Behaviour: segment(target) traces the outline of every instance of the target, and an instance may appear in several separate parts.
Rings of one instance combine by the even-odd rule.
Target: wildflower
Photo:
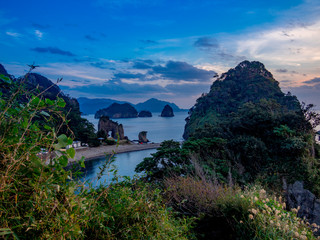
[[[244,221],[240,220],[240,224],[243,224],[243,222]]]
[[[249,218],[252,219],[255,217],[251,214],[249,214]]]
[[[279,222],[275,225],[278,227],[280,227],[280,223]]]
[[[244,196],[242,195],[239,197],[244,198]]]
[[[266,202],[269,202],[269,200],[270,199],[266,198]]]
[[[273,224],[274,223],[271,219],[270,222],[270,224]]]
[[[258,201],[258,199],[255,195],[254,200],[257,201]]]
[[[312,223],[311,226],[316,228],[317,226],[317,224],[316,223]]]
[[[298,232],[296,232],[294,233],[295,237],[299,238],[298,237],[300,236]]]
[[[260,192],[261,195],[263,195],[267,192],[263,189],[261,189]]]

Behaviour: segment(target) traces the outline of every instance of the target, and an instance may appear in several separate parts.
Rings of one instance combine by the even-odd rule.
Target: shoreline
[[[160,147],[160,143],[151,143],[149,144],[133,144],[115,145],[101,146],[93,148],[85,148],[75,149],[76,151],[75,156],[73,159],[69,159],[68,164],[69,165],[74,163],[78,161],[83,157],[85,157],[85,161],[89,161],[94,159],[96,158],[103,157],[107,154],[112,154],[114,151],[114,155],[115,154],[130,152],[139,151],[151,149],[155,149]]]

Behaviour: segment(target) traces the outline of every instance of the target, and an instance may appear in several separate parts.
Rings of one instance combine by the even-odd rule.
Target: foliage
[[[147,174],[145,178],[149,181],[153,181],[157,182],[161,181],[164,177],[169,176],[173,174],[183,175],[188,172],[188,168],[190,161],[188,158],[188,152],[180,148],[180,143],[172,140],[168,140],[161,143],[161,144],[156,153],[151,154],[152,157],[145,158],[142,162],[138,164],[135,170],[137,172],[141,172],[145,171]]]
[[[0,236],[11,239],[88,239],[92,238],[97,239],[179,239],[193,238],[187,234],[191,226],[191,221],[175,219],[174,214],[165,208],[158,190],[150,187],[142,182],[128,180],[122,183],[116,183],[108,187],[94,189],[73,181],[80,173],[67,170],[68,158],[73,158],[76,151],[72,148],[65,151],[60,150],[72,142],[72,139],[63,134],[59,135],[55,134],[59,127],[53,127],[49,125],[59,117],[61,121],[66,120],[63,109],[65,105],[61,98],[54,100],[46,99],[30,94],[23,88],[17,87],[14,82],[0,80],[2,84],[14,94],[0,96]],[[26,97],[27,101],[20,102],[20,96]],[[42,149],[47,150],[48,154],[42,154]],[[84,167],[84,163],[80,161],[80,166]]]
[[[227,186],[201,178],[195,177],[174,177],[165,180],[165,187],[168,189],[165,196],[168,202],[173,208],[190,215],[200,217],[196,227],[198,235],[198,239],[210,239],[214,237],[218,239],[316,239],[313,235],[313,231],[317,231],[320,227],[315,224],[310,224],[297,217],[298,209],[287,210],[286,206],[281,197],[278,198],[271,194],[267,194],[266,191],[259,186],[252,186],[242,190],[240,188]]]
[[[300,104],[296,97],[289,93],[286,95],[281,92],[277,82],[261,63],[244,61],[238,65],[235,69],[231,69],[212,84],[210,92],[198,99],[196,105],[192,108],[186,125],[184,137],[189,139],[185,144],[194,139],[222,139],[225,143],[215,147],[215,154],[222,157],[212,157],[212,151],[207,151],[208,147],[205,143],[197,151],[201,153],[197,160],[202,165],[214,170],[221,180],[225,181],[227,170],[235,181],[241,184],[253,182],[257,179],[279,189],[283,178],[290,182],[297,180],[304,180],[309,189],[319,194],[320,185],[318,179],[320,172],[319,168],[320,158],[316,156],[315,151],[314,133],[312,127],[319,123],[320,116],[312,111],[313,105]],[[220,169],[216,167],[220,159],[223,163]]]

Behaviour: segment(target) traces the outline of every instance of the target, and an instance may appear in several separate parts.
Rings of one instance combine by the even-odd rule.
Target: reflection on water
[[[137,164],[141,162],[145,157],[149,157],[151,153],[155,153],[157,149],[150,149],[146,150],[124,153],[116,154],[115,157],[116,159],[114,163],[118,171],[118,176],[127,176],[131,177],[136,174],[134,170]],[[92,183],[94,187],[95,187],[101,184],[107,184],[111,181],[113,177],[112,173],[105,172],[101,179],[97,180],[97,177],[100,171],[100,169],[107,161],[105,157],[101,157],[96,159],[85,162],[86,167],[84,170],[84,176],[79,179],[82,182],[87,181],[85,182]]]

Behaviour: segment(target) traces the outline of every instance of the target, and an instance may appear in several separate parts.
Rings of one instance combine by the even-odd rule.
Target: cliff
[[[113,121],[108,118],[110,117],[106,117],[104,116],[99,119],[98,127],[98,131],[102,131],[107,136],[105,137],[109,137],[109,132],[111,132],[111,137],[115,139],[120,138],[118,139],[122,140],[125,138],[124,133],[123,125]]]
[[[122,104],[114,103],[112,105],[107,108],[97,111],[95,115],[95,118],[99,118],[103,116],[107,116],[111,118],[134,118],[138,117],[138,113],[136,109],[134,107],[127,103]]]
[[[170,105],[165,105],[165,106],[162,111],[161,113],[161,117],[173,117],[174,115],[172,107],[168,106]]]

